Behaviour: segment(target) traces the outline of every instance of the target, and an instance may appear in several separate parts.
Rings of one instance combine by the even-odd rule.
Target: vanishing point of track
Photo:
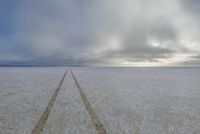
[[[36,124],[31,133],[32,134],[41,134],[50,114],[52,108],[57,97],[61,87],[67,74],[68,70],[64,73],[64,74],[57,88],[53,94],[45,110]],[[90,117],[95,129],[96,129],[97,134],[106,134],[106,131],[103,125],[100,121],[96,114],[87,98],[79,84],[72,70],[70,70],[71,73],[77,87],[79,91],[80,95],[81,98]]]

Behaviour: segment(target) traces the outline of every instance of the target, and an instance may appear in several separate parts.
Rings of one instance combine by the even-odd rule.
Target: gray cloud
[[[200,55],[196,55],[194,56],[188,57],[187,61],[186,59],[185,62],[182,62],[177,65],[179,65],[183,66],[181,65],[186,66],[199,66],[200,64]]]
[[[129,59],[140,59],[141,61],[146,60],[153,60],[157,58],[166,58],[170,57],[171,54],[175,53],[175,50],[171,49],[169,45],[176,45],[174,44],[170,44],[170,42],[176,43],[176,39],[177,37],[176,32],[172,25],[167,22],[167,20],[161,20],[161,18],[153,20],[153,22],[141,21],[137,22],[137,26],[133,26],[131,31],[126,36],[125,34],[124,44],[122,52],[123,55],[129,57]],[[159,43],[159,46],[153,46],[153,43]],[[167,46],[165,46],[165,43],[167,43]]]
[[[183,6],[194,14],[198,16],[199,16],[200,8],[200,1],[198,0],[182,0],[182,2]]]
[[[123,63],[130,63],[130,65],[136,65],[141,62],[158,64],[162,65],[171,64],[187,64],[189,63],[185,60],[186,56],[192,65],[194,60],[188,57],[196,55],[200,52],[199,41],[200,43],[198,25],[196,17],[191,17],[185,13],[198,15],[199,7],[198,1],[194,0],[168,0],[170,1],[158,0],[147,1],[143,0],[108,0],[94,1],[88,0],[84,1],[76,0],[33,0],[22,0],[14,4],[15,10],[9,12],[10,17],[7,21],[13,20],[10,26],[12,30],[7,34],[3,33],[3,35],[0,39],[0,60],[1,64],[7,63],[12,64],[21,63],[19,64],[50,65],[69,65],[76,66],[99,65],[123,65]],[[6,14],[0,14],[0,16],[6,16]],[[7,5],[11,4],[8,1]],[[6,17],[0,17],[1,19]]]

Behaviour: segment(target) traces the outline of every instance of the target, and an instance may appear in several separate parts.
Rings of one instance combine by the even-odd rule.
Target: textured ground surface
[[[90,120],[90,118],[83,104],[78,91],[75,84],[70,72],[68,72],[62,87],[55,103],[50,116],[44,129],[44,134],[95,134],[96,132]]]
[[[109,134],[181,134],[200,134],[200,68],[125,68],[89,68],[73,69],[76,76],[85,93],[104,126]]]
[[[49,101],[51,96],[55,90],[59,83],[66,68],[0,68],[0,134],[30,134],[34,126],[39,119]]]
[[[73,72],[97,115],[107,131],[108,134],[200,134],[200,68],[72,68]],[[29,134],[43,112],[50,98],[61,79],[66,68],[0,68],[0,133],[5,134]],[[45,134],[96,134],[95,130],[91,122],[88,114],[81,99],[77,88],[70,73],[68,73],[59,93],[43,132]]]

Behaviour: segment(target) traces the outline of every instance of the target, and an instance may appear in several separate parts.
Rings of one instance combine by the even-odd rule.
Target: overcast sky
[[[89,66],[161,66],[200,65],[200,0],[0,0],[0,65],[48,65]]]

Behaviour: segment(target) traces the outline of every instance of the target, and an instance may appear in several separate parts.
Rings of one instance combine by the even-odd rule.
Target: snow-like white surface
[[[70,72],[68,72],[62,87],[52,110],[50,116],[44,129],[43,134],[96,134],[96,132],[91,121],[89,116],[81,99],[77,88],[73,80]]]
[[[100,120],[103,124],[109,134],[200,134],[200,68],[72,68],[75,75],[82,88]],[[66,68],[0,68],[0,134],[29,134],[46,107],[50,98],[61,79]],[[70,73],[68,72],[51,112],[44,129],[43,134],[96,134],[95,130],[91,122],[88,114],[81,99],[77,88]]]
[[[104,125],[109,134],[200,134],[200,68],[74,68],[74,73],[97,114]]]
[[[39,119],[41,115],[46,107],[51,96],[55,89],[58,85],[66,69],[64,68],[0,68],[0,134],[30,134],[34,126]]]

